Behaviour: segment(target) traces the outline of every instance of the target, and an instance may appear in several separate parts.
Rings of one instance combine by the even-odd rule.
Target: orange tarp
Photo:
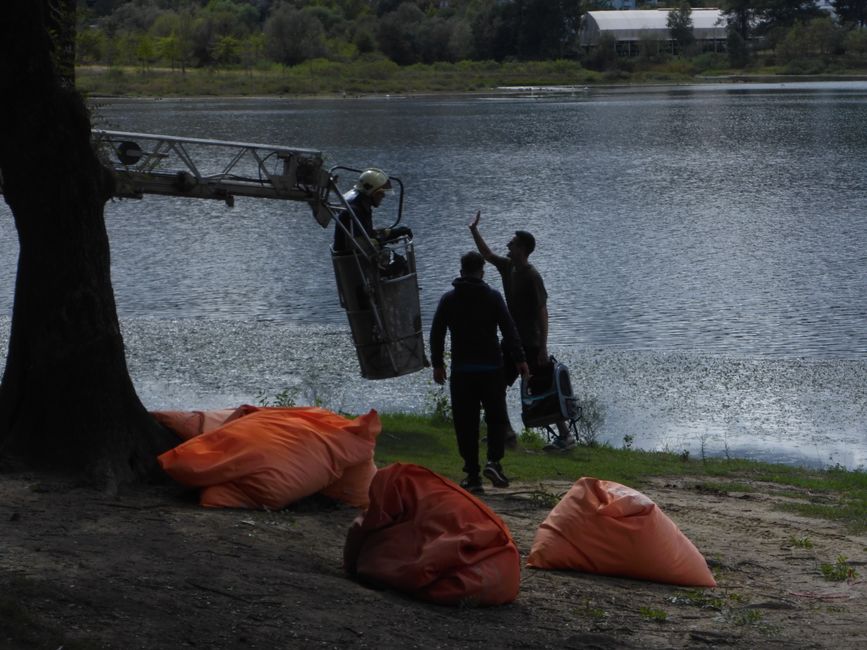
[[[445,605],[497,605],[512,602],[519,592],[520,562],[518,551],[504,522],[483,503],[451,481],[423,467],[397,463],[378,471],[370,486],[370,505],[367,511],[358,517],[349,530],[344,551],[344,565],[349,574],[363,581],[396,589],[419,599]]]
[[[221,426],[239,409],[219,409],[206,411],[155,411],[150,414],[161,424],[177,433],[184,441]]]
[[[677,526],[645,495],[633,489],[614,482],[585,477],[578,480],[543,522],[537,532],[528,560],[528,566],[545,569],[575,569],[586,572],[630,577],[677,585],[715,587],[716,583],[702,555]]]
[[[352,420],[321,408],[260,408],[245,406],[237,410],[248,414],[228,421],[225,425],[192,438],[157,458],[164,470],[177,481],[188,486],[203,488],[199,502],[204,506],[278,509],[332,486],[335,496],[360,506],[370,478],[375,441],[382,427],[376,410]]]
[[[369,504],[369,486],[378,470],[372,456],[368,461],[348,467],[340,478],[321,491],[323,495],[343,502],[349,505],[365,509]]]

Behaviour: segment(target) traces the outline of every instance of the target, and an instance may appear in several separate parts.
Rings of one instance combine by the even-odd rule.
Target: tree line
[[[727,48],[732,67],[742,67],[749,64],[753,53],[759,50],[775,52],[778,59],[789,62],[807,58],[849,54],[856,59],[852,62],[864,66],[867,53],[867,0],[831,0],[834,16],[821,8],[815,0],[723,0],[721,7],[727,21]]]
[[[78,64],[160,66],[183,70],[189,67],[227,67],[250,68],[277,64],[291,66],[316,58],[342,62],[381,57],[400,65],[441,62],[576,59],[591,67],[613,66],[617,63],[581,50],[577,39],[582,15],[587,11],[611,8],[611,0],[78,0],[76,49]],[[862,58],[867,54],[867,0],[833,0],[836,18],[823,11],[815,0],[698,0],[672,3],[669,30],[681,56],[694,55],[690,10],[707,5],[721,7],[727,23],[727,49],[731,67],[743,67],[751,63],[753,52],[770,49],[783,58],[792,59],[849,53]]]
[[[189,66],[252,66],[264,63],[294,65],[310,59],[323,58],[345,61],[368,55],[381,55],[400,65],[468,60],[549,59],[575,56],[581,0],[296,0],[83,0],[79,2],[77,48],[79,64],[165,65],[182,68]]]

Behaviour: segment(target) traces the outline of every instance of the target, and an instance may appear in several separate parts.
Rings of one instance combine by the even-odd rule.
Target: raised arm
[[[484,257],[486,261],[491,262],[497,257],[488,246],[477,228],[480,221],[480,210],[479,210],[469,225],[469,228],[475,243],[480,254]]]

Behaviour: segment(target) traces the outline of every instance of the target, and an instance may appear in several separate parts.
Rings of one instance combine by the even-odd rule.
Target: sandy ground
[[[0,646],[4,648],[124,648],[498,647],[509,648],[681,648],[686,647],[783,648],[867,648],[867,536],[850,534],[833,522],[797,517],[774,508],[787,497],[775,496],[772,485],[750,494],[699,490],[694,482],[672,478],[643,489],[703,552],[719,581],[718,589],[692,589],[596,575],[523,569],[521,593],[512,605],[487,609],[454,609],[419,603],[392,592],[371,590],[348,579],[340,568],[345,534],[358,511],[315,500],[281,512],[210,510],[196,506],[194,495],[166,487],[143,487],[114,498],[51,476],[0,475]],[[549,509],[532,495],[541,486],[515,485],[507,490],[489,490],[484,498],[507,522],[524,557],[529,551],[535,531]],[[818,567],[844,554],[862,576],[851,582],[829,582]],[[544,485],[548,492],[565,493],[568,483]],[[807,538],[813,548],[803,548],[792,541]]]

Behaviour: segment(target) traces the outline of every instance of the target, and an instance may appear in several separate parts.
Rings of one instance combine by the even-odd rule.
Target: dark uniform
[[[481,404],[485,411],[488,430],[487,461],[499,462],[504,454],[504,440],[507,416],[503,375],[503,358],[497,334],[498,328],[504,337],[503,345],[514,363],[525,360],[517,329],[500,293],[478,278],[458,278],[452,282],[454,289],[443,295],[434,316],[430,336],[432,364],[435,368],[444,366],[444,345],[446,330],[451,334],[451,360],[450,389],[455,429],[460,453],[464,461],[464,471],[469,475],[478,475],[480,470],[478,442]]]
[[[547,303],[547,294],[542,277],[531,263],[521,267],[517,266],[507,257],[494,256],[489,260],[497,269],[501,275],[508,309],[515,322],[531,375],[535,375],[539,370],[538,359],[540,350],[544,344],[540,311]],[[515,364],[506,357],[504,369],[505,384],[512,385],[518,376]],[[508,349],[503,349],[508,358]]]
[[[370,198],[357,191],[354,196],[349,199],[348,203],[368,237],[374,238],[376,234],[373,225],[372,203]],[[333,247],[335,253],[345,253],[350,251],[350,244],[342,227],[335,226],[334,242]],[[358,225],[352,217],[348,210],[344,210],[338,217],[340,223],[360,237]]]

